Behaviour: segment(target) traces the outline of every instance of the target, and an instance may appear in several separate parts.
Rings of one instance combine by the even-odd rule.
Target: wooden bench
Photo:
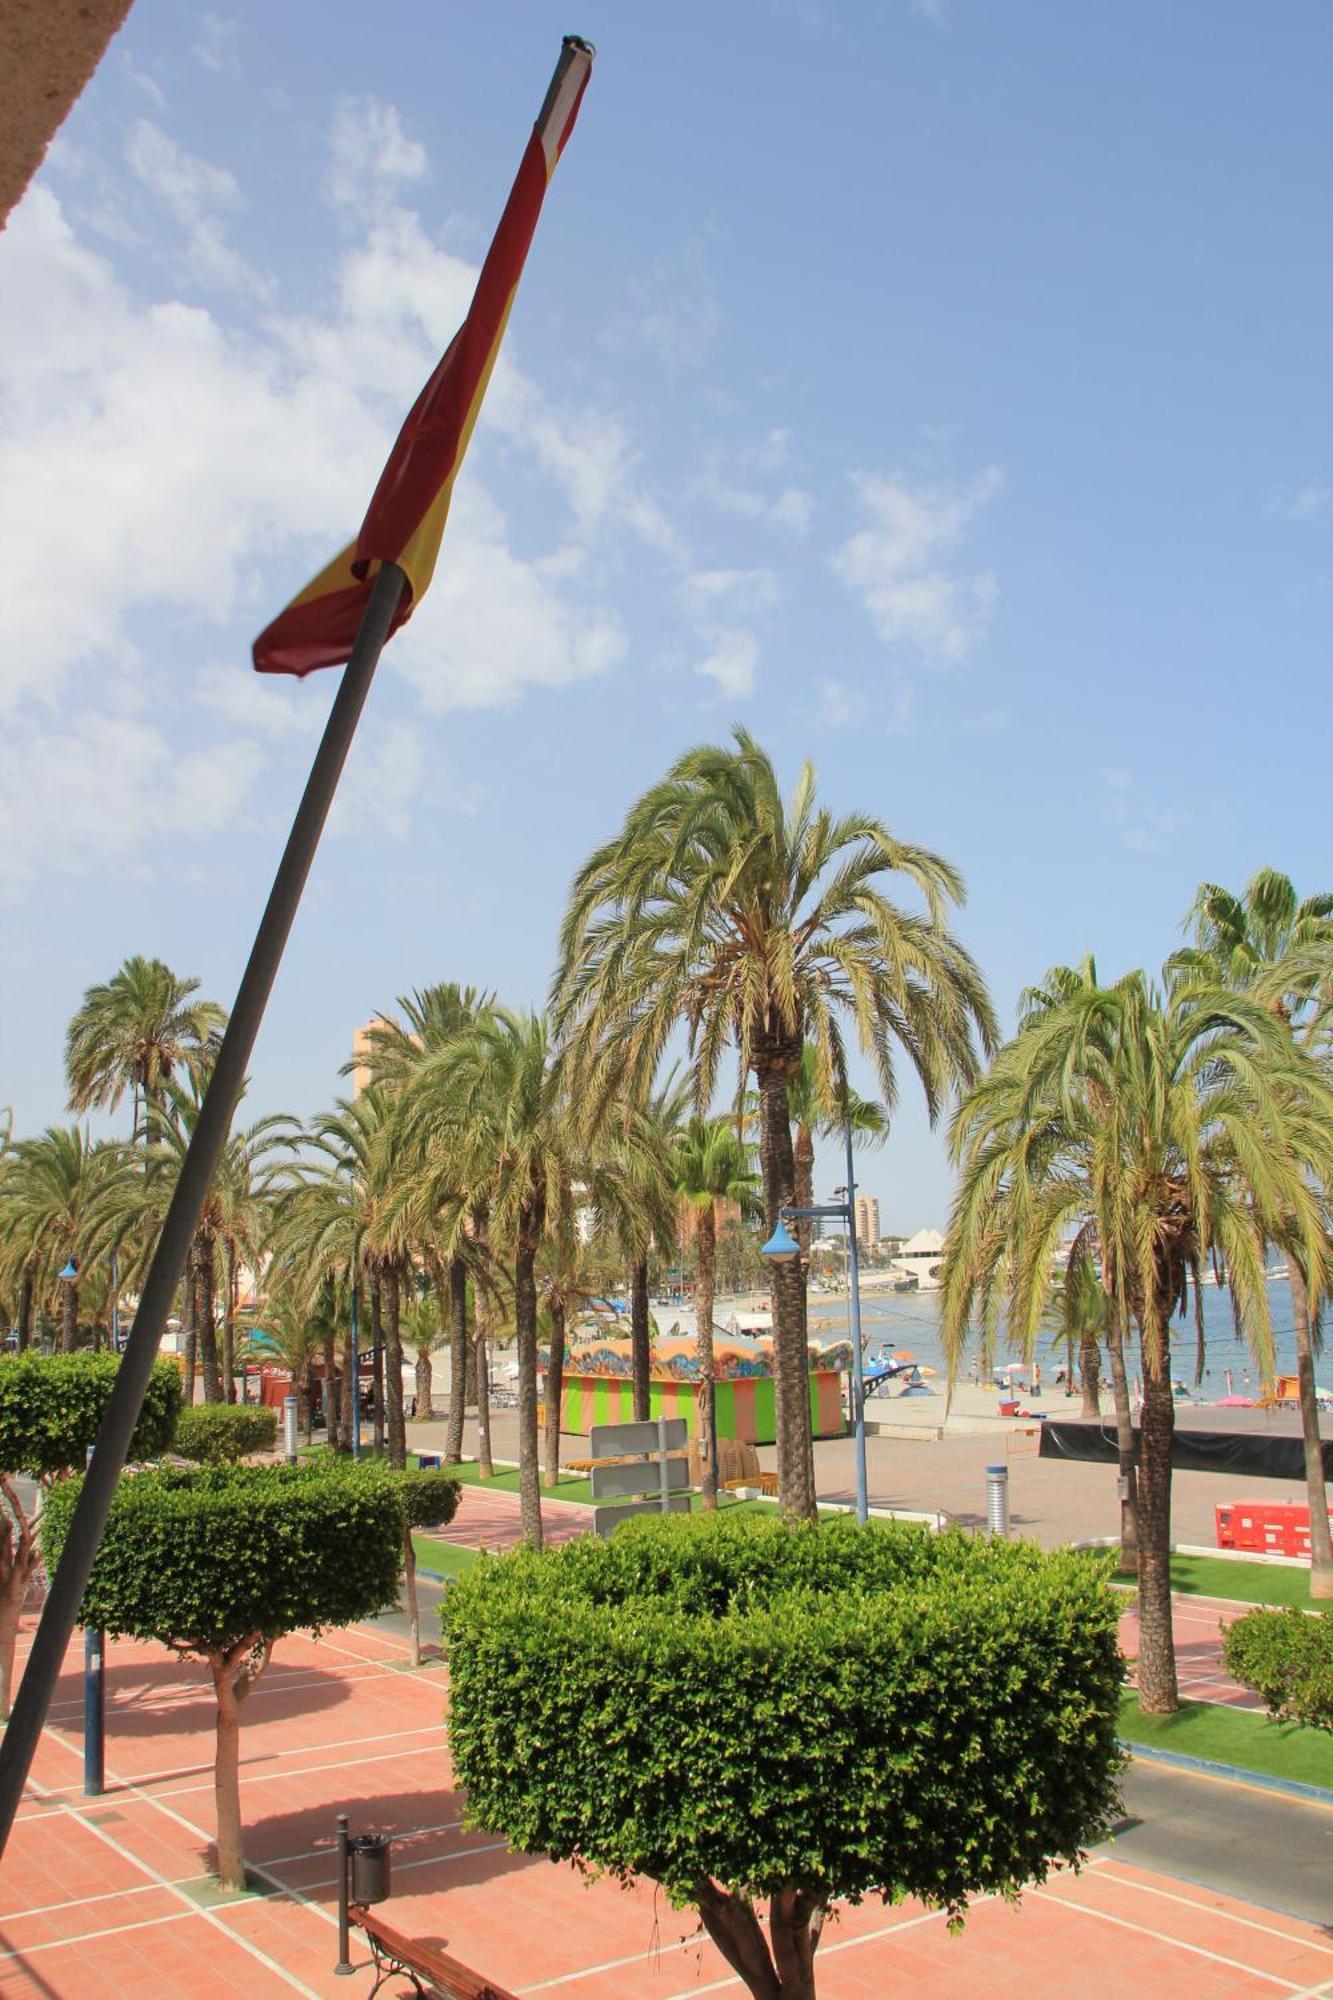
[[[366,2000],[370,2000],[389,1979],[404,1975],[426,2000],[509,2000],[518,2000],[512,1991],[484,1978],[438,1947],[424,1940],[413,1939],[387,1925],[369,1906],[352,1904],[348,1912],[349,1920],[363,1931],[368,1940],[377,1977]]]
[[[761,1471],[725,1482],[725,1491],[758,1490],[764,1497],[777,1497],[779,1492],[778,1474],[774,1471]]]

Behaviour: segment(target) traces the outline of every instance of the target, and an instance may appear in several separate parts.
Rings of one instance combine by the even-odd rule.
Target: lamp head
[[[58,1274],[61,1281],[73,1281],[79,1276],[77,1259],[72,1255]]]
[[[800,1256],[800,1247],[797,1241],[792,1237],[780,1215],[773,1234],[761,1248],[761,1254],[771,1261],[781,1264],[789,1264]]]

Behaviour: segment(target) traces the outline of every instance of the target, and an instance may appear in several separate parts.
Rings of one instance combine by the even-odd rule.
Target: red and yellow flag
[[[405,622],[432,579],[456,479],[495,362],[548,183],[575,122],[594,56],[591,44],[569,36],[479,278],[469,314],[411,410],[382,474],[358,537],[293,600],[253,643],[256,670],[299,674],[347,662],[379,567],[389,561],[400,566],[408,579],[390,631]]]

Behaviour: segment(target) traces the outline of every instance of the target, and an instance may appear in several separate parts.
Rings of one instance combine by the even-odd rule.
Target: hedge
[[[904,1527],[792,1526],[774,1518],[725,1514],[630,1522],[608,1542],[589,1537],[543,1555],[527,1551],[479,1565],[450,1590],[441,1609],[450,1662],[449,1748],[476,1824],[527,1851],[661,1882],[675,1902],[691,1901],[709,1878],[748,1898],[797,1889],[818,1900],[913,1894],[957,1914],[972,1893],[1013,1894],[1103,1835],[1118,1809],[1118,1605],[1096,1562],[1083,1555]]]
[[[271,1407],[245,1405],[203,1404],[182,1410],[178,1421],[173,1449],[178,1455],[193,1461],[209,1464],[235,1463],[248,1455],[272,1450],[276,1442],[278,1413]]]
[[[94,1442],[120,1366],[117,1356],[89,1352],[44,1356],[32,1352],[0,1359],[0,1471],[42,1478],[83,1467],[88,1446]],[[156,1459],[168,1452],[181,1410],[181,1378],[174,1361],[155,1362],[128,1455],[133,1463]]]
[[[395,1601],[402,1552],[402,1505],[387,1481],[340,1466],[246,1465],[145,1471],[120,1482],[80,1615],[111,1634],[150,1639],[203,1652],[226,1647],[252,1631],[273,1638],[292,1630],[349,1624]],[[75,1478],[57,1485],[48,1498],[42,1521],[43,1552],[49,1570],[58,1559],[82,1482]]]
[[[1279,1611],[1255,1609],[1230,1626],[1224,1634],[1223,1661],[1227,1672],[1260,1695],[1272,1716],[1324,1730],[1333,1730],[1333,1613],[1313,1617],[1293,1608]]]

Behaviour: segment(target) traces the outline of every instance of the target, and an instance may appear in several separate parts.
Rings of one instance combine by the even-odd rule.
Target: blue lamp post
[[[868,1502],[859,1272],[855,1222],[855,1191],[851,1120],[845,1126],[847,1177],[844,1201],[806,1207],[782,1206],[773,1234],[762,1247],[762,1254],[773,1262],[787,1265],[799,1259],[800,1247],[787,1226],[792,1221],[811,1219],[844,1219],[848,1229],[849,1263],[849,1287],[852,1323],[852,1396],[856,1467],[856,1510],[858,1522],[864,1524],[868,1517]]]

